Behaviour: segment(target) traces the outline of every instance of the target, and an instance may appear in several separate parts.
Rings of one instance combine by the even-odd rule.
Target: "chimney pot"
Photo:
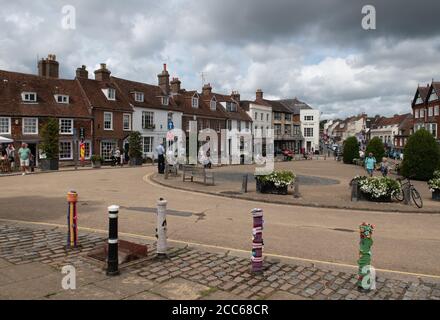
[[[94,72],[95,76],[95,80],[100,81],[109,81],[110,79],[111,72],[107,68],[105,63],[101,63],[100,65],[100,69],[99,69]]]
[[[259,88],[256,92],[256,99],[259,100],[263,99],[263,91],[260,89]]]
[[[47,58],[45,59],[41,59],[38,63],[38,75],[42,77],[51,78],[58,78],[59,76],[59,64],[56,60],[56,55],[52,54],[48,54]]]

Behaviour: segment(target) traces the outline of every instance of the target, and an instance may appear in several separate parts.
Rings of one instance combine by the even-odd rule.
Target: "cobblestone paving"
[[[377,290],[365,293],[357,291],[355,274],[326,270],[314,267],[309,267],[266,260],[264,273],[257,275],[251,273],[249,259],[228,255],[208,252],[187,248],[170,248],[168,259],[159,261],[154,254],[142,262],[122,269],[122,273],[141,278],[158,285],[183,279],[209,288],[209,293],[220,291],[244,299],[268,299],[273,295],[283,293],[289,294],[293,297],[312,299],[350,300],[415,299],[429,299],[440,300],[440,282],[408,281],[382,278],[379,274],[377,281]],[[84,268],[103,275],[103,268],[85,257],[88,252],[97,246],[105,243],[105,237],[94,234],[82,234],[79,238],[81,249],[67,252],[64,248],[66,234],[58,230],[37,229],[5,224],[0,226],[0,258],[15,265],[39,262],[58,268],[69,263],[76,265],[79,269]],[[149,245],[150,252],[154,252],[154,245]]]

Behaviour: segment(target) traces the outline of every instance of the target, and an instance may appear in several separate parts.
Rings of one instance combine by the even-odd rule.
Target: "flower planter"
[[[277,187],[272,183],[261,183],[261,182],[257,180],[256,185],[257,192],[264,194],[270,194],[287,195],[288,193],[288,188],[287,186],[281,187]]]
[[[54,171],[59,170],[59,164],[58,159],[41,159],[40,162],[42,171]]]
[[[95,161],[93,162],[92,163],[92,168],[101,168],[101,161]]]
[[[364,198],[368,201],[373,202],[386,203],[390,203],[392,201],[391,196],[392,195],[384,196],[383,196],[379,198],[375,198],[370,195],[371,194],[366,194],[362,192]]]
[[[440,190],[434,190],[436,191],[432,192],[432,200],[436,201],[440,201]]]

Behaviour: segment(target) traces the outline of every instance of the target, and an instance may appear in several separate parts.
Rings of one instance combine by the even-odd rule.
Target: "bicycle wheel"
[[[419,193],[415,188],[411,188],[411,195],[414,202],[418,208],[422,208],[423,206],[423,201]]]
[[[403,202],[404,200],[404,194],[403,187],[399,192],[394,195],[394,199],[395,199],[400,202]]]

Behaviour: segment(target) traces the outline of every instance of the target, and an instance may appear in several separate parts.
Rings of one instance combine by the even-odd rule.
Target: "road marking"
[[[299,261],[317,264],[321,264],[342,267],[352,268],[357,269],[359,266],[342,263],[333,262],[311,259],[302,258],[275,254],[265,252],[264,255],[268,257],[284,259],[295,261]],[[250,254],[250,251],[239,249],[206,244],[186,241],[168,239],[169,242],[183,244],[191,246],[197,246],[228,251],[244,253]],[[376,269],[376,271],[401,275],[430,278],[435,279],[440,279],[440,275],[436,275],[424,274],[409,272],[385,269]],[[68,228],[64,225],[52,223],[39,222],[5,219],[0,218],[0,221],[12,223],[18,223],[54,227],[67,229]],[[135,238],[155,241],[158,240],[154,237],[122,232],[119,232],[119,235]],[[77,229],[96,233],[107,234],[108,230],[97,229],[85,227],[80,227]]]

